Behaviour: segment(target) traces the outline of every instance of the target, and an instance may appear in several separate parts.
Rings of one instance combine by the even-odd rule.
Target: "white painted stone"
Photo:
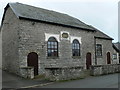
[[[45,33],[45,41],[49,41],[47,40],[51,37],[55,37],[58,42],[60,42],[59,36],[60,38],[59,34],[57,34]]]
[[[70,36],[69,32],[65,31],[61,31],[61,35],[60,36],[61,40],[70,40]],[[63,38],[62,35],[63,33],[67,33],[68,34],[68,38]]]
[[[71,41],[70,39],[71,43],[72,43],[74,39],[77,39],[78,40],[80,44],[82,44],[81,39],[81,37],[71,36]]]

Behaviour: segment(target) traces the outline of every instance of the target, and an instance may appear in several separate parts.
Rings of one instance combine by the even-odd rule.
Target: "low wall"
[[[73,79],[80,78],[83,73],[83,67],[66,67],[64,68],[45,68],[46,72],[46,78],[52,81],[64,80],[68,80]]]
[[[90,69],[91,73],[90,74],[94,76],[101,75],[109,74],[113,73],[117,73],[120,72],[120,64],[110,64],[106,65],[92,65]]]
[[[28,78],[33,79],[34,77],[34,67],[21,67],[20,70],[20,74],[22,75],[19,75],[25,78]]]

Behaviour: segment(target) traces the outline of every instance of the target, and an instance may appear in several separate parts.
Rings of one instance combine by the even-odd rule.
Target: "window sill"
[[[73,59],[80,59],[82,57],[80,56],[72,56]]]
[[[97,58],[104,58],[101,56],[97,56]]]
[[[47,59],[59,59],[59,57],[47,57]]]

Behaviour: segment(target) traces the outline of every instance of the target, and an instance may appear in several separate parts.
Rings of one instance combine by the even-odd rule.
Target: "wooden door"
[[[111,52],[107,52],[107,64],[111,64],[110,53]]]
[[[28,54],[27,60],[28,66],[30,66],[34,67],[34,74],[35,76],[38,75],[38,57],[37,53],[33,52],[32,52]]]
[[[91,65],[92,61],[91,63],[91,53],[87,53],[86,56],[86,69],[89,69]]]

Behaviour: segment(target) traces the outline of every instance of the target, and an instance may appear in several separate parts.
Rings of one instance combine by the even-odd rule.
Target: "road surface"
[[[88,77],[84,79],[70,81],[64,82],[59,82],[44,86],[40,87],[36,87],[39,88],[118,88],[119,84],[118,86],[118,80],[119,82],[118,77],[120,75],[116,74],[109,74],[111,75],[106,75],[94,77]]]
[[[2,81],[1,79],[0,82],[1,80],[2,82],[3,89],[4,88],[19,88],[23,87],[27,88],[31,87],[32,88],[118,88],[119,84],[118,86],[118,82],[119,81],[120,81],[120,79],[117,78],[120,78],[120,75],[120,73],[118,76],[118,73],[114,74],[100,76],[94,77],[91,76],[84,79],[70,81],[62,82],[52,82],[52,83],[48,81],[44,81],[37,79],[39,80],[32,80],[21,78],[17,76],[3,71],[3,76]],[[0,74],[2,74],[1,71]]]

